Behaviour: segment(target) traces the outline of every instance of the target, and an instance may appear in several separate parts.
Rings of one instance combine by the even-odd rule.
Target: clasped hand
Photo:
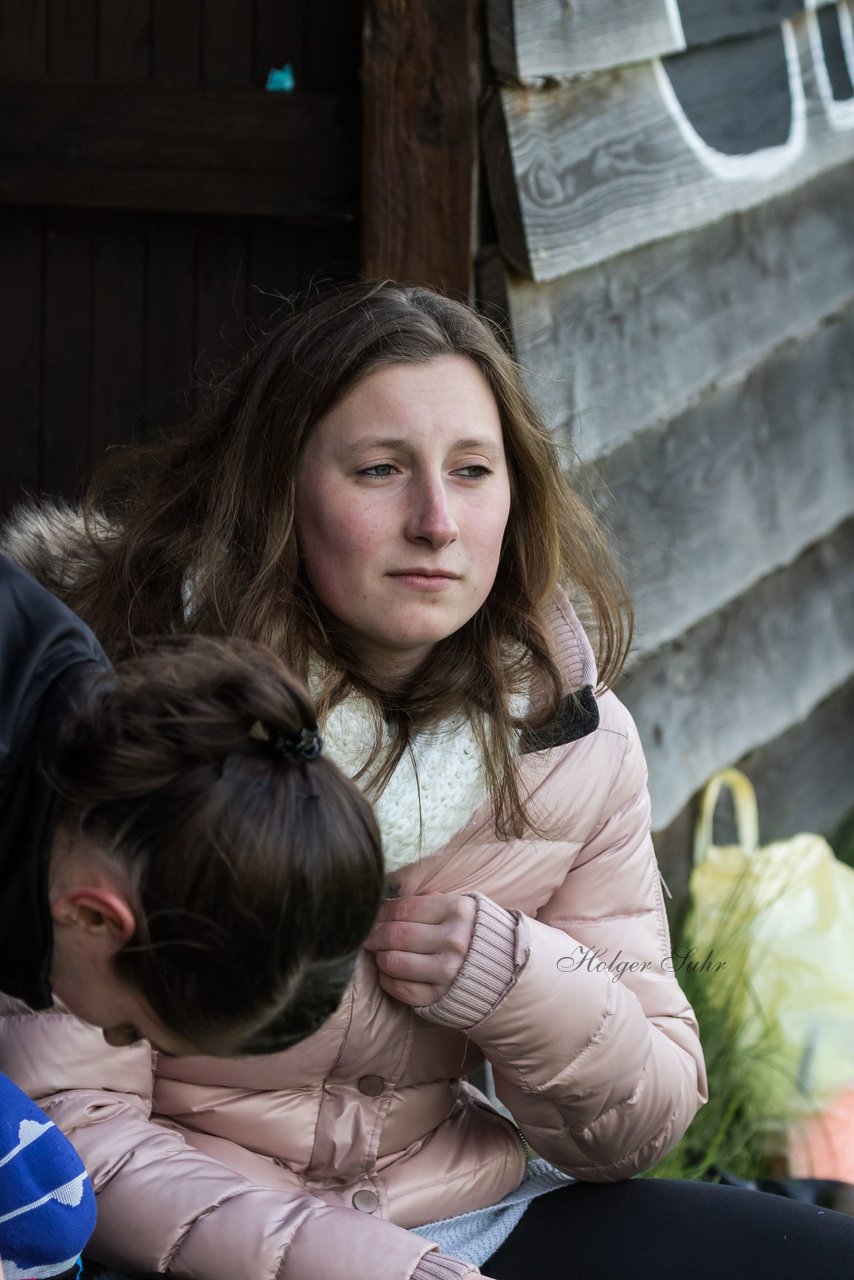
[[[364,946],[373,953],[379,973],[379,984],[386,993],[405,1004],[415,1007],[431,1005],[443,997],[458,974],[472,941],[476,911],[476,899],[460,894],[427,894],[384,901]]]

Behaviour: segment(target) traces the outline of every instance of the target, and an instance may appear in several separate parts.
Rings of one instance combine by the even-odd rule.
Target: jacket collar
[[[441,850],[488,799],[488,788],[474,731],[466,717],[456,716],[418,735],[401,759],[382,794],[372,802],[382,835],[387,869],[390,873]],[[519,742],[520,754],[547,750],[581,738],[595,731],[600,720],[595,694],[596,672],[594,655],[588,639],[566,595],[561,590],[550,609],[549,618],[557,643],[567,693],[556,721],[540,730],[524,732]],[[348,777],[355,777],[368,758],[375,734],[375,719],[371,707],[361,695],[353,694],[334,707],[322,729],[329,754]]]

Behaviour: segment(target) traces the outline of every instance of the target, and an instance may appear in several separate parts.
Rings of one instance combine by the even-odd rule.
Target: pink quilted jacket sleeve
[[[99,1222],[89,1248],[93,1257],[121,1270],[163,1272],[199,1280],[229,1280],[250,1274],[254,1280],[404,1280],[455,1280],[480,1274],[468,1264],[438,1254],[428,1241],[392,1224],[346,1208],[331,1207],[311,1195],[287,1194],[258,1186],[187,1144],[179,1133],[151,1120],[152,1056],[146,1044],[111,1051],[98,1031],[64,1013],[33,1014],[18,1002],[0,996],[0,1069],[19,1083],[71,1139],[85,1163],[98,1195]]]
[[[650,833],[650,810],[643,754],[631,716],[611,694],[606,721],[614,742],[614,774],[602,789],[608,802],[562,884],[533,920],[480,896],[472,945],[457,979],[441,1001],[417,1012],[431,1021],[464,1030],[492,1064],[496,1092],[537,1154],[579,1179],[600,1182],[621,1180],[650,1167],[676,1144],[707,1097],[707,1081],[696,1021],[673,973],[668,927]]]

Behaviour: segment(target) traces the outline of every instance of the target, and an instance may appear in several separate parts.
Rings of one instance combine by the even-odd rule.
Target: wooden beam
[[[662,429],[644,433],[600,462],[587,477],[600,507],[605,511],[624,559],[637,611],[637,652],[645,654],[676,638],[779,567],[790,562],[854,512],[854,434],[851,429],[851,406],[854,401],[854,309],[799,342],[787,344],[751,372],[747,379],[703,400]]]
[[[469,297],[473,265],[473,217],[476,144],[476,0],[366,0],[364,8],[363,72],[362,269],[367,277],[386,277],[431,285]]]
[[[0,202],[7,203],[268,215],[300,222],[348,222],[357,216],[359,147],[357,114],[353,99],[328,95],[267,93],[254,89],[101,82],[86,84],[0,82]]]
[[[666,827],[714,771],[773,741],[811,714],[817,706],[854,677],[854,521],[850,521],[787,568],[769,576],[718,613],[644,661],[617,687],[638,725],[650,770],[654,827]]]
[[[501,253],[519,272],[542,282],[591,266],[639,246],[715,222],[726,215],[753,207],[813,180],[817,175],[854,159],[854,129],[850,128],[851,102],[833,101],[813,59],[817,14],[810,13],[770,33],[688,51],[665,66],[656,59],[548,89],[505,88],[494,98],[484,119],[484,148]],[[789,133],[782,145],[768,145],[783,136],[780,123]]]
[[[540,285],[507,270],[496,250],[482,258],[479,270],[479,298],[496,305],[508,315],[515,351],[530,390],[560,442],[570,444],[584,461],[591,461],[626,443],[632,436],[672,419],[712,388],[739,382],[780,344],[812,332],[825,316],[841,313],[854,298],[854,163],[821,175],[805,187],[746,212],[684,234],[644,246],[593,267]]]

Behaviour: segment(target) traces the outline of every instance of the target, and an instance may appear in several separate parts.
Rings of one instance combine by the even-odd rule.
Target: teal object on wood
[[[278,92],[292,92],[295,87],[295,78],[291,64],[285,64],[282,68],[269,70],[265,88],[269,91]]]

